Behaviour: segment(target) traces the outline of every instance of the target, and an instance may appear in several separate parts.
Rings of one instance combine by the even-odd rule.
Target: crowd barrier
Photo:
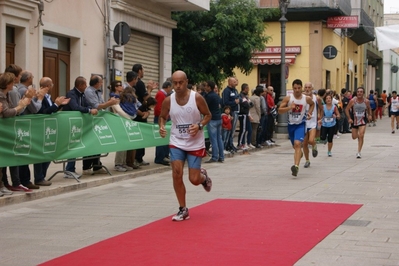
[[[107,111],[100,112],[95,116],[72,111],[65,112],[60,112],[49,115],[27,115],[11,118],[4,118],[0,120],[0,167],[24,165],[49,161],[61,161],[70,158],[76,158],[98,154],[163,145],[167,145],[169,137],[163,138],[159,135],[159,128],[157,124],[142,123],[123,118]],[[168,133],[171,125],[167,125]]]
[[[107,111],[101,111],[95,116],[75,111],[62,111],[50,115],[34,114],[0,119],[0,167],[25,165],[44,162],[55,161],[63,161],[69,158],[78,158],[95,154],[103,154],[111,152],[130,150],[156,146],[167,145],[169,141],[170,123],[165,126],[169,134],[163,139],[159,134],[159,127],[157,124],[143,123],[127,119]],[[208,134],[205,127],[204,132],[206,138]]]

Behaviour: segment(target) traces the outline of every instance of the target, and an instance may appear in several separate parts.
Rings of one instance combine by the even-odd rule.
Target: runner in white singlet
[[[303,94],[302,93],[302,80],[297,79],[292,82],[293,94],[285,96],[278,110],[280,114],[284,113],[288,113],[288,133],[293,147],[295,151],[294,156],[294,165],[292,165],[291,170],[293,176],[296,177],[298,173],[300,160],[303,154],[302,153],[301,145],[304,140],[305,136],[306,126],[306,120],[311,119],[315,105],[312,99]],[[308,103],[309,109],[306,114],[306,107]]]
[[[206,155],[204,135],[202,129],[211,120],[211,114],[205,99],[199,94],[187,88],[188,82],[186,74],[182,71],[175,71],[172,76],[172,81],[174,92],[170,97],[166,97],[162,104],[161,113],[159,119],[159,132],[161,137],[167,137],[167,132],[164,126],[170,115],[172,123],[170,135],[170,153],[172,169],[173,185],[179,205],[179,210],[177,214],[172,217],[172,221],[182,221],[190,218],[188,210],[186,206],[186,189],[183,180],[183,170],[185,162],[187,159],[189,171],[189,179],[191,183],[197,186],[202,184],[205,190],[209,192],[212,186],[212,182],[205,169],[201,168],[201,159]]]
[[[389,104],[390,107],[388,111],[391,118],[391,124],[392,134],[396,133],[395,132],[395,119],[396,121],[396,129],[399,129],[399,98],[396,91],[392,91],[392,96],[388,104]]]
[[[315,139],[316,134],[317,122],[318,116],[319,118],[322,111],[322,102],[317,96],[312,93],[314,88],[312,82],[306,82],[304,88],[304,94],[312,99],[316,107],[313,110],[312,117],[306,121],[306,133],[305,138],[303,144],[303,150],[306,161],[304,167],[307,168],[310,166],[309,153],[309,149],[308,145],[310,144],[312,147],[312,156],[316,158],[318,154],[317,145]],[[309,110],[309,105],[307,105],[306,109]]]

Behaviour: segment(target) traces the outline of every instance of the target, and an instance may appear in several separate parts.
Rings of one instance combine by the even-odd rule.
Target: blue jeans
[[[48,167],[49,167],[51,162],[43,162],[45,163],[40,163],[34,164],[34,177],[35,183],[36,183],[44,181],[47,173]]]
[[[67,162],[67,164],[65,170],[71,172],[75,172],[76,170],[75,165],[76,167],[76,161],[69,161],[71,162]]]
[[[257,139],[256,143],[259,144],[263,143],[265,140],[265,136],[266,132],[265,129],[267,125],[267,115],[262,115],[260,119],[260,125],[259,123],[260,129],[261,129],[257,135]]]
[[[230,140],[231,130],[227,130],[222,128],[222,138],[224,145],[224,149],[226,150],[230,150]]]
[[[224,160],[224,145],[222,139],[222,123],[221,119],[217,120],[210,120],[210,121],[207,126],[209,137],[212,147],[212,160],[216,161],[220,160]]]

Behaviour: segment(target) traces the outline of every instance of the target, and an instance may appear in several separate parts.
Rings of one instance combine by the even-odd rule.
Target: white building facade
[[[390,50],[384,50],[383,53],[383,90],[385,90],[389,93],[395,91],[399,92],[399,53],[399,43],[398,48]],[[386,26],[398,24],[399,18],[399,14],[395,13],[396,14],[384,14],[384,25]]]
[[[144,81],[151,79],[162,83],[172,73],[172,29],[176,27],[176,22],[171,19],[171,11],[182,11],[209,10],[209,0],[83,0],[0,0],[0,73],[4,70],[6,66],[12,63],[32,72],[34,76],[34,83],[37,87],[41,77],[46,76],[51,77],[55,85],[52,97],[63,95],[74,86],[75,77],[83,76],[89,79],[92,74],[100,74],[106,78],[106,85],[113,78],[114,70],[124,80],[125,72],[131,70],[133,64],[140,63],[144,68]],[[120,22],[126,23],[130,29],[130,40],[120,47],[114,40],[114,28]],[[122,52],[123,56],[119,59],[109,59],[109,49],[114,49]]]

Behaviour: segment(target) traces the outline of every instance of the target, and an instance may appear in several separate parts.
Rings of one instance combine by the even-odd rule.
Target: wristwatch
[[[201,130],[203,129],[203,125],[200,123],[196,124],[198,125],[200,131]]]

